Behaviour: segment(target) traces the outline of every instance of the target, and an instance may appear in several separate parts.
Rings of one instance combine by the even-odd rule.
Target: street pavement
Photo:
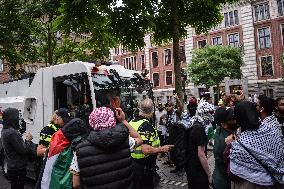
[[[161,180],[159,186],[158,185],[157,189],[184,189],[188,188],[186,176],[185,172],[179,173],[178,174],[174,173],[170,173],[170,170],[174,168],[167,166],[169,165],[163,165],[163,161],[157,161],[157,165],[159,166],[158,174],[161,176]],[[0,174],[0,189],[10,189],[9,183],[5,177],[4,178],[2,174]],[[214,168],[214,158],[211,150],[210,152],[209,150],[208,157],[209,165],[212,172]],[[25,189],[33,189],[35,184],[33,180],[28,179]]]

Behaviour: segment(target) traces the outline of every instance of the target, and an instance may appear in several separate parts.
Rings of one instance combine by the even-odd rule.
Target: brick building
[[[9,80],[10,77],[8,71],[9,73],[9,70],[7,64],[5,64],[5,63],[1,58],[0,60],[0,83],[2,83]]]
[[[281,79],[283,75],[283,70],[281,67],[281,55],[283,54],[284,36],[284,0],[242,0],[237,3],[230,5],[227,4],[223,6],[222,11],[224,18],[222,22],[206,34],[196,35],[194,29],[190,27],[187,28],[188,34],[187,38],[180,42],[183,60],[182,68],[186,67],[186,64],[190,64],[192,57],[192,50],[195,48],[203,48],[206,44],[215,45],[228,45],[241,48],[245,64],[242,68],[243,78],[240,80],[232,80],[229,78],[225,78],[222,90],[228,94],[241,89],[245,95],[252,94],[266,94],[273,97],[284,96],[284,84]],[[174,79],[172,53],[172,49],[171,45],[159,47],[156,47],[151,44],[150,35],[146,35],[144,40],[146,44],[144,50],[134,55],[121,48],[111,49],[111,56],[112,60],[116,60],[123,64],[127,67],[129,57],[136,57],[135,62],[135,69],[140,70],[146,69],[150,70],[150,77],[155,87],[155,96],[164,102],[172,95],[174,88]],[[213,98],[216,93],[216,89],[212,87],[208,90],[201,86],[196,86],[189,84],[186,88],[186,94],[199,97],[210,93]]]

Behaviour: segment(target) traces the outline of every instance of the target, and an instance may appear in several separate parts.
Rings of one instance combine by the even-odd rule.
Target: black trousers
[[[7,172],[7,176],[11,184],[11,189],[24,189],[26,180],[26,173],[27,175],[26,169],[13,170],[9,170],[8,168]]]
[[[134,181],[135,189],[154,189],[154,169],[151,169],[139,164],[135,163],[133,163],[134,179]]]

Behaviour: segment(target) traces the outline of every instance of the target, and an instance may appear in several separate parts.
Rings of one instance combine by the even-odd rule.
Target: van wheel
[[[7,165],[7,161],[6,157],[2,154],[2,160],[1,164],[2,172],[3,176],[7,177],[7,168],[8,170]]]

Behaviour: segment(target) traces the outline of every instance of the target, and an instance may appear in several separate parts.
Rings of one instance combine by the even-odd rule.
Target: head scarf
[[[110,108],[105,107],[101,107],[93,110],[89,117],[89,123],[91,127],[92,128],[96,131],[101,131],[108,128],[112,128],[115,127],[116,123],[116,122],[115,118],[114,113]]]
[[[207,102],[202,99],[199,103],[197,107],[197,108],[195,116],[192,117],[190,121],[189,127],[192,127],[196,121],[200,123],[204,126],[206,126],[211,123],[214,119],[212,112],[214,112],[214,105],[211,104]]]

